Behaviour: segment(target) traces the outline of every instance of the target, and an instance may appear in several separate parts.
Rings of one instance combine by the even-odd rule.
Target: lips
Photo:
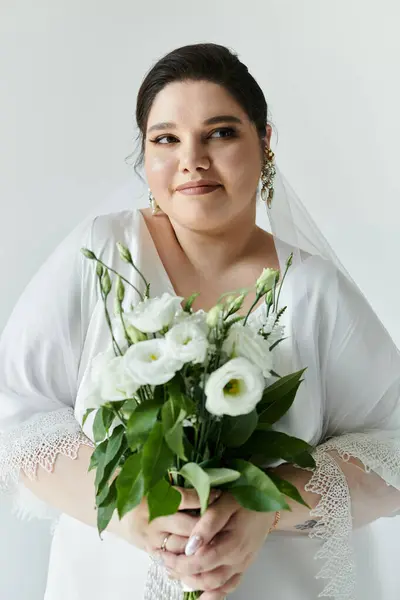
[[[199,180],[195,181],[189,182],[175,188],[180,192],[187,195],[197,195],[210,193],[223,186],[217,182],[206,180]]]

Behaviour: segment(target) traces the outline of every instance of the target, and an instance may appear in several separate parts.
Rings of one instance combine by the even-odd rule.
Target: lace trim
[[[384,479],[388,484],[400,489],[400,444],[394,440],[379,440],[367,434],[355,433],[333,438],[321,445],[315,450],[314,455],[317,467],[305,489],[321,496],[319,503],[309,514],[320,518],[317,525],[308,535],[312,538],[319,538],[326,541],[314,558],[325,560],[325,564],[317,575],[317,578],[330,580],[318,597],[331,597],[337,600],[355,600],[356,580],[355,561],[351,541],[352,523],[351,497],[347,481],[338,463],[328,452],[336,451],[342,460],[347,461],[352,457],[362,461],[366,472],[374,471]]]
[[[76,460],[80,445],[85,445],[93,447],[93,443],[84,435],[78,422],[75,417],[72,408],[64,408],[59,410],[36,414],[27,421],[5,432],[0,435],[0,492],[14,495],[15,508],[21,516],[27,517],[31,516],[44,517],[54,515],[54,511],[45,510],[46,504],[35,497],[18,481],[21,469],[31,480],[35,479],[39,465],[48,472],[52,472],[58,454],[60,454]]]

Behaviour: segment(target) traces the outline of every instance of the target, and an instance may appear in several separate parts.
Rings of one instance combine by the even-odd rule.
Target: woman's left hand
[[[160,554],[166,567],[172,574],[192,589],[207,591],[201,596],[202,600],[221,600],[238,586],[243,573],[253,561],[264,542],[275,517],[275,513],[255,512],[244,508],[228,493],[223,493],[221,497],[210,506],[194,528],[186,548],[186,555],[178,555],[168,552],[164,552]]]

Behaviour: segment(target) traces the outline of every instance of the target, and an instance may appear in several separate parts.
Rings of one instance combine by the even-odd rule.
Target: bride
[[[202,600],[221,600],[229,593],[233,599],[311,600],[321,595],[339,600],[391,600],[378,567],[368,564],[379,538],[378,518],[395,515],[400,509],[400,355],[391,338],[275,168],[267,106],[262,90],[234,53],[214,43],[180,47],[163,58],[148,72],[138,93],[136,116],[141,138],[141,151],[137,166],[143,164],[148,182],[150,208],[140,209],[134,205],[87,220],[68,237],[44,265],[20,298],[0,340],[0,487],[15,494],[15,502],[29,514],[54,515],[55,522],[45,600],[173,599],[182,597],[177,580],[203,592]],[[106,347],[108,334],[91,267],[78,250],[89,246],[109,265],[122,271],[115,242],[123,242],[151,284],[154,297],[166,291],[184,297],[200,292],[193,309],[209,309],[225,291],[253,285],[263,267],[282,268],[291,252],[294,260],[283,289],[285,340],[277,349],[279,374],[306,367],[305,380],[290,411],[276,424],[277,429],[305,440],[314,446],[315,472],[305,471],[289,463],[276,464],[273,470],[298,488],[312,510],[288,500],[291,510],[279,514],[257,513],[243,509],[226,492],[218,496],[201,519],[183,510],[199,506],[195,494],[184,490],[179,514],[149,522],[145,501],[120,521],[114,517],[101,541],[95,528],[94,475],[87,470],[93,449],[90,418],[82,429],[84,389],[92,358]],[[256,225],[259,178],[272,232]],[[251,313],[255,323],[263,316],[264,304]],[[242,310],[246,313],[253,299],[249,296]]]

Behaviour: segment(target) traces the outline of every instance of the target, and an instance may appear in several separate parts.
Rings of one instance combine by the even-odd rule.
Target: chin
[[[212,204],[199,200],[190,199],[186,201],[186,205],[179,204],[181,205],[172,212],[177,215],[176,221],[187,228],[202,230],[220,228],[226,223],[227,217],[227,210],[224,202],[220,204],[216,201]]]

